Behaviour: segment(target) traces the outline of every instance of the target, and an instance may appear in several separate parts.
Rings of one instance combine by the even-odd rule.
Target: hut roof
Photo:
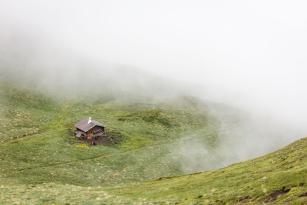
[[[86,119],[79,121],[76,125],[75,123],[75,127],[81,130],[82,131],[87,132],[96,126],[104,127],[104,125],[94,120],[91,120]]]

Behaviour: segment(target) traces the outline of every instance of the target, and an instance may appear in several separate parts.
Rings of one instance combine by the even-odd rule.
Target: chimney
[[[89,117],[88,121],[88,125],[89,124],[92,122],[91,117]]]

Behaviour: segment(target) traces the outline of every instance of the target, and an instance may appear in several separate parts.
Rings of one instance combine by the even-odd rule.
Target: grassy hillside
[[[107,190],[117,196],[123,196],[139,200],[145,199],[146,202],[157,203],[186,204],[260,204],[264,203],[285,204],[307,204],[307,138],[304,138],[278,151],[256,159],[236,164],[219,170],[178,177],[173,177],[160,179],[140,184],[136,184],[126,187],[111,189]]]
[[[0,157],[1,177],[17,180],[21,183],[29,183],[33,184],[50,182],[71,184],[84,186],[91,185],[106,185],[157,178],[163,176],[181,175],[182,171],[178,162],[170,156],[169,144],[174,142],[187,132],[196,131],[200,132],[204,140],[213,146],[216,140],[216,128],[214,120],[207,115],[205,108],[192,100],[193,104],[185,98],[180,99],[180,105],[169,103],[150,104],[127,102],[119,102],[115,100],[99,101],[89,103],[68,101],[62,102],[56,102],[40,94],[23,89],[18,89],[2,84],[1,91],[1,110]],[[110,146],[90,146],[75,139],[73,135],[74,125],[78,120],[91,116],[106,125],[107,131],[112,138],[114,143]]]
[[[184,174],[177,158],[172,156],[171,145],[187,133],[196,132],[209,147],[213,148],[218,141],[218,122],[208,114],[205,106],[195,99],[189,98],[176,99],[176,103],[171,102],[159,103],[138,103],[118,101],[113,99],[88,103],[68,101],[63,102],[55,101],[38,93],[23,89],[19,89],[6,85],[0,86],[0,204],[227,204],[241,204],[245,203],[256,204],[266,203],[287,204],[304,204],[307,200],[307,139],[303,139],[281,150],[257,159],[239,163],[223,169],[196,174],[179,176]],[[77,120],[88,117],[88,115],[104,123],[114,142],[111,146],[90,146],[77,140],[73,136],[73,125]]]
[[[229,167],[215,171],[208,172],[178,177],[164,178],[146,182],[113,187],[97,186],[81,186],[69,184],[53,183],[31,184],[19,183],[15,180],[1,179],[0,193],[0,202],[10,204],[108,204],[306,204],[307,202],[307,167],[306,163],[307,157],[307,139],[305,138],[292,144],[281,150],[257,159],[233,165]]]

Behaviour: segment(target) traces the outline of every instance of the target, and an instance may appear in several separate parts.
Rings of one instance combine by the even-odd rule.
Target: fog
[[[306,2],[301,0],[287,1],[246,1],[242,0],[228,1],[165,0],[161,1],[122,0],[104,1],[93,0],[89,1],[72,0],[34,1],[0,0],[0,71],[1,77],[43,88],[49,93],[63,95],[69,91],[73,97],[97,86],[96,82],[103,78],[103,84],[121,93],[143,93],[147,98],[151,94],[165,96],[186,93],[197,96],[205,100],[233,106],[246,112],[248,117],[244,123],[239,125],[230,125],[225,112],[212,109],[212,114],[218,117],[221,122],[220,136],[223,140],[219,147],[220,152],[227,153],[232,152],[232,156],[219,163],[224,164],[253,157],[274,150],[307,134],[307,80],[307,23]],[[205,155],[206,145],[202,146],[196,143],[192,156],[200,149],[200,155]],[[92,80],[80,87],[80,80],[83,76]],[[179,150],[191,150],[180,146]],[[71,87],[77,88],[72,92]],[[182,166],[191,166],[186,163]]]

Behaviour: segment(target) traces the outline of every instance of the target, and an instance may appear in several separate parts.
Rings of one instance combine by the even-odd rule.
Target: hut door
[[[92,129],[91,131],[89,131],[87,135],[87,139],[90,141],[92,141],[93,135]]]

